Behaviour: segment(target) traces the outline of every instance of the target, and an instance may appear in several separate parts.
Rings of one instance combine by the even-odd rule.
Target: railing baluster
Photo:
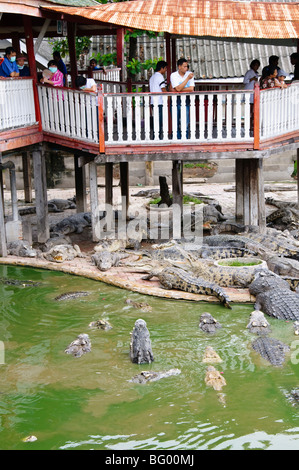
[[[132,106],[132,96],[128,96],[126,105],[127,104],[126,108],[127,112],[127,140],[128,142],[132,142],[132,125],[133,121]]]
[[[245,139],[249,139],[250,137],[250,95],[249,93],[245,93],[244,98],[245,98],[244,109],[244,137]]]
[[[141,140],[141,101],[140,96],[136,95],[135,100],[135,140],[136,142],[140,142]]]
[[[232,110],[233,102],[232,104],[233,95],[230,93],[228,93],[227,96],[227,107],[226,112],[227,110],[226,117],[226,137],[227,139],[231,139],[232,135]]]
[[[195,141],[196,139],[196,114],[195,99],[195,95],[193,94],[191,95],[190,96],[190,140]]]
[[[205,96],[202,94],[200,94],[199,99],[199,140],[203,141],[205,137]]]
[[[210,140],[212,139],[213,127],[213,96],[214,95],[210,94],[208,96],[208,110],[207,129],[207,139]]]
[[[222,101],[223,99],[223,95],[221,94],[217,94],[217,136],[218,140],[222,140],[222,135],[223,117],[223,105]]]
[[[171,103],[172,121],[172,139],[173,141],[177,141],[178,139],[178,131],[177,112],[177,97],[176,95],[172,95],[171,98]]]
[[[107,104],[106,102],[107,108],[107,124],[108,138],[108,142],[113,142],[113,95],[109,96],[107,96]]]
[[[241,137],[241,95],[238,93],[235,94],[236,102],[236,118],[235,122],[236,130],[236,139],[240,139]]]
[[[144,100],[144,129],[145,141],[150,141],[150,97],[147,95],[145,95]]]

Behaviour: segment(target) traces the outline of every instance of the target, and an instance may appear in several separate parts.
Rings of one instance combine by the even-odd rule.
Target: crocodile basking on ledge
[[[295,292],[291,290],[288,282],[272,272],[263,272],[257,273],[254,280],[249,287],[249,292],[256,297],[255,308],[256,310],[260,310],[266,314],[275,318],[294,321],[299,319],[299,295]]]
[[[228,297],[221,287],[202,278],[193,276],[187,272],[179,268],[172,267],[168,267],[158,271],[153,271],[142,278],[147,280],[157,276],[163,288],[168,289],[176,289],[191,293],[215,296],[226,308],[231,308]]]

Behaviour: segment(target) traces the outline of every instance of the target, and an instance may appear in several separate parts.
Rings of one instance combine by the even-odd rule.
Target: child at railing
[[[82,75],[80,75],[76,77],[75,84],[77,88],[86,92],[96,92],[97,90],[97,86],[95,80],[91,78],[87,78]]]

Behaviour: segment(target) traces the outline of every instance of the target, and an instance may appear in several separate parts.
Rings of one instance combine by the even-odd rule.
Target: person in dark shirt
[[[299,54],[298,52],[296,53],[292,53],[290,56],[291,64],[294,65],[294,74],[293,81],[295,80],[299,80]]]
[[[53,56],[53,58],[57,64],[58,69],[63,75],[63,83],[65,87],[67,83],[67,69],[65,64],[62,59],[60,54],[58,51],[54,51]]]
[[[18,77],[19,75],[19,70],[16,63],[16,54],[15,50],[11,47],[7,47],[5,51],[5,55],[3,60],[0,66],[0,77]]]
[[[269,75],[269,69],[271,66],[275,66],[277,70],[278,73],[280,69],[279,65],[278,67],[279,57],[275,55],[273,55],[269,57],[269,61],[268,65],[263,68],[262,72],[262,76],[266,76]]]
[[[28,66],[26,64],[25,66],[26,57],[22,54],[18,53],[17,55],[17,59],[16,60],[19,71],[19,76],[22,77],[29,77],[30,75],[30,71]]]

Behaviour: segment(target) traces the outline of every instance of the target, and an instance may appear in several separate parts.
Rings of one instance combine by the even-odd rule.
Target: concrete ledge
[[[154,280],[146,281],[141,279],[144,273],[138,273],[129,271],[125,266],[110,269],[109,272],[101,272],[85,258],[77,258],[72,261],[67,261],[63,263],[56,263],[47,261],[40,259],[19,258],[14,256],[0,257],[0,264],[35,268],[61,272],[91,279],[96,281],[100,281],[110,285],[146,295],[168,299],[215,303],[219,303],[218,299],[213,296],[195,294],[174,290],[166,290],[161,288],[158,280]],[[247,289],[225,288],[224,290],[232,303],[254,303],[255,299]]]

